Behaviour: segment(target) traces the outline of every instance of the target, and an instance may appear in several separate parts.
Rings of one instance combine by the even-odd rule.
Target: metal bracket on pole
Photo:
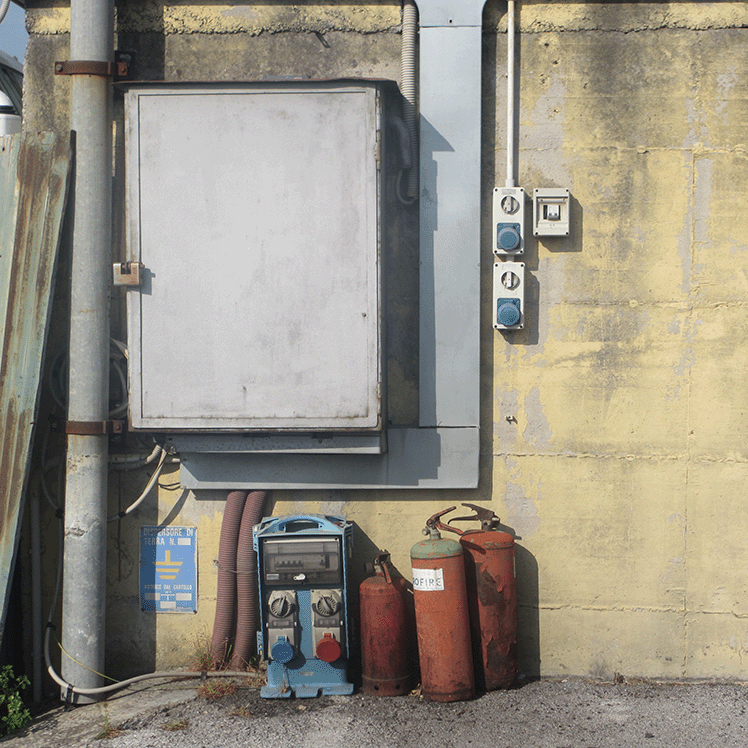
[[[107,421],[65,421],[65,433],[71,435],[94,436],[123,433],[124,427],[124,422],[120,420],[111,420]]]
[[[116,61],[79,60],[57,61],[53,64],[55,75],[83,75],[109,77],[120,79],[128,78],[128,67],[132,56],[128,53],[115,53]]]

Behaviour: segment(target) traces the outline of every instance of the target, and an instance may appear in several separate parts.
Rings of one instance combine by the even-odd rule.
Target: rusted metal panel
[[[71,136],[67,134],[40,133],[0,138],[0,386],[0,593],[2,597],[0,624],[0,640],[3,631],[25,490],[30,464],[31,448],[56,261],[68,188],[72,158]]]

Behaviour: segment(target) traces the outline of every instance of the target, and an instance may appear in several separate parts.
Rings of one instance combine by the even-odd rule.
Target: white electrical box
[[[131,428],[174,431],[377,432],[382,430],[382,306],[380,162],[382,119],[378,84],[354,82],[287,83],[197,85],[162,84],[130,86],[126,94],[127,262],[138,265],[140,286],[127,286],[130,405]]]
[[[506,261],[494,263],[493,290],[493,328],[499,330],[515,330],[524,328],[525,312],[525,263]]]
[[[570,193],[568,188],[536,188],[533,192],[533,232],[535,236],[568,236],[570,229]]]
[[[525,245],[525,210],[526,194],[524,189],[520,187],[510,187],[500,188],[496,187],[493,194],[493,250],[495,254],[510,255],[520,255],[524,253]]]

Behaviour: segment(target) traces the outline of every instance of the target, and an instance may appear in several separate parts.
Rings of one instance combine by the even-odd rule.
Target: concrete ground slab
[[[39,748],[58,745],[73,748],[267,748],[318,748],[321,744],[329,748],[414,748],[426,745],[467,748],[703,748],[748,745],[748,688],[743,684],[658,684],[647,682],[602,683],[577,680],[531,682],[515,689],[484,694],[471,701],[440,704],[424,701],[417,693],[395,698],[380,698],[360,694],[302,699],[261,699],[257,686],[216,689],[209,699],[184,683],[150,684],[135,692],[123,694],[103,704],[80,707],[69,713],[57,709],[5,744],[12,748]],[[97,739],[107,724],[111,728],[108,737]]]

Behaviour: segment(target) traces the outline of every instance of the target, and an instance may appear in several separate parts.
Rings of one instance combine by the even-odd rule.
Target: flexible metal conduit
[[[402,39],[401,52],[401,69],[402,91],[404,99],[404,119],[410,141],[411,163],[408,173],[406,193],[406,198],[416,198],[418,194],[419,169],[418,164],[418,144],[416,114],[417,110],[416,89],[416,65],[417,11],[415,3],[411,0],[406,0],[403,5]]]

